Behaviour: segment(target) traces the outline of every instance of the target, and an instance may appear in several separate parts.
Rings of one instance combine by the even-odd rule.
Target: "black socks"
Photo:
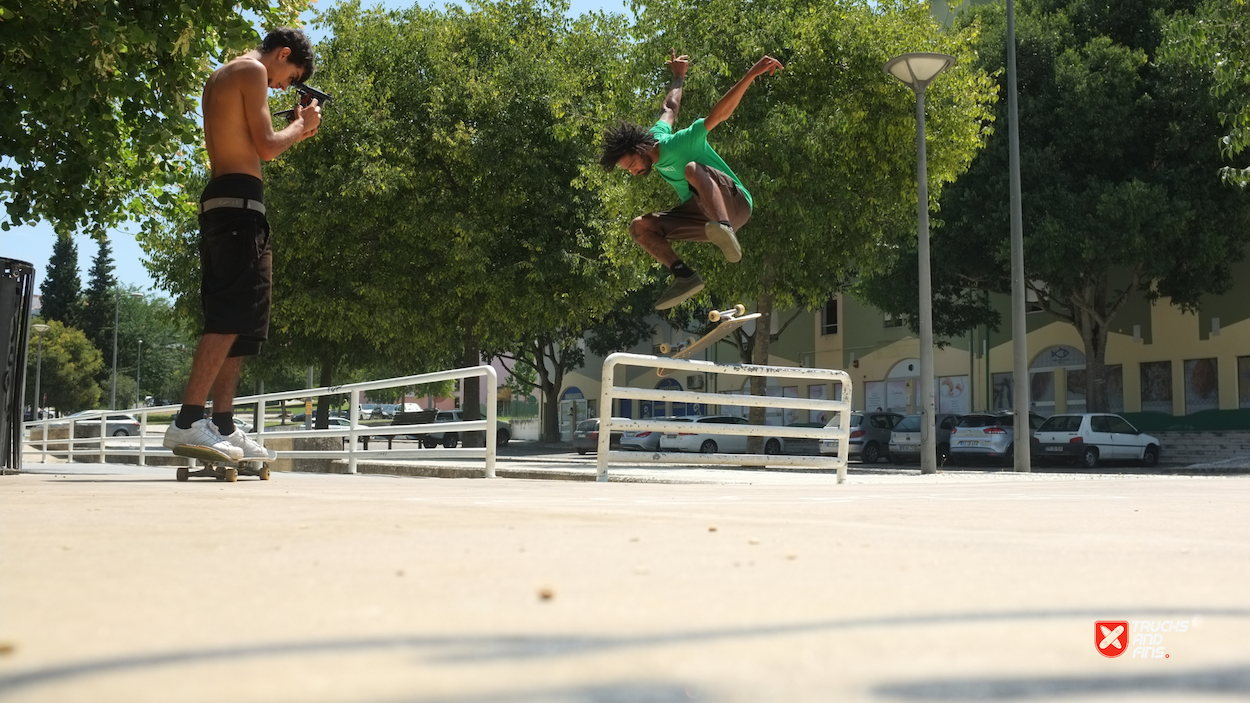
[[[179,411],[174,425],[181,429],[189,429],[193,423],[203,418],[205,414],[205,406],[183,405]]]
[[[689,278],[695,275],[695,272],[682,261],[680,259],[670,267],[670,270],[675,277],[682,278]]]
[[[236,429],[233,420],[233,411],[227,411],[225,412],[214,412],[212,415],[212,421],[217,426],[219,433],[223,436],[227,436],[233,433]]]

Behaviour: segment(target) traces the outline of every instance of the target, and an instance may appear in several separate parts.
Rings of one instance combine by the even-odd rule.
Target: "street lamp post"
[[[36,332],[38,336],[37,369],[34,400],[34,408],[32,414],[32,420],[40,420],[41,392],[40,386],[41,382],[42,337],[51,327],[46,324],[35,324],[31,326]]]
[[[138,339],[137,361],[136,374],[136,407],[142,407],[142,394],[140,390],[141,368],[141,357],[142,339]]]
[[[1029,418],[1029,393],[1025,277],[1022,226],[1022,204],[1019,148],[1014,8],[1014,0],[1007,0],[1008,117],[1009,155],[1010,222],[1012,289],[1013,392],[1015,450],[1014,455],[1014,470],[1018,472],[1031,472],[1031,445]]]
[[[118,342],[118,324],[120,304],[120,288],[117,288],[115,298],[115,315],[113,329],[113,344],[111,384],[110,409],[116,409],[116,392],[117,370]],[[130,297],[141,298],[144,296],[139,293],[130,293]]]
[[[957,63],[954,57],[939,53],[919,52],[904,54],[893,58],[884,65],[883,70],[912,88],[917,97],[916,116],[917,124],[918,238],[919,278],[920,378],[921,449],[920,460],[922,473],[937,473],[935,385],[933,354],[932,301],[930,263],[924,97],[926,88],[943,71]]]

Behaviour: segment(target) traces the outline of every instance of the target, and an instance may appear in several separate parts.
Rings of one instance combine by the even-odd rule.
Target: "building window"
[[[1141,402],[1141,412],[1159,412],[1169,414],[1173,414],[1172,381],[1172,364],[1169,360],[1159,362],[1146,362],[1140,364]]]
[[[822,335],[830,335],[838,333],[838,302],[836,297],[831,297],[826,304],[824,308],[822,320]]]
[[[1218,389],[1218,372],[1217,361],[1214,357],[1204,359],[1188,360],[1184,361],[1185,384],[1185,413],[1190,414],[1206,410],[1215,410],[1219,408]]]
[[[883,328],[896,328],[902,326],[902,318],[895,318],[891,313],[885,313],[883,317]]]
[[[1239,401],[1239,408],[1250,408],[1250,356],[1237,358],[1237,370]]]
[[[1009,410],[1013,409],[1013,377],[1012,373],[994,373],[992,376],[993,395],[992,400],[994,410]]]

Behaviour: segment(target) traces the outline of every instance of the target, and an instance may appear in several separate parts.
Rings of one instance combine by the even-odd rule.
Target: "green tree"
[[[77,247],[71,235],[67,234],[58,234],[47,266],[45,279],[40,287],[41,295],[41,314],[47,321],[55,320],[72,327],[79,324],[81,309],[81,285],[78,269],[78,256]]]
[[[1165,41],[1161,52],[1162,60],[1192,65],[1211,75],[1211,91],[1219,109],[1218,117],[1227,132],[1219,138],[1220,149],[1228,160],[1233,160],[1250,146],[1250,4],[1245,0],[1209,0],[1194,11],[1177,13],[1166,26]],[[1225,166],[1221,172],[1226,179],[1244,188],[1250,184],[1250,166]]]
[[[104,368],[102,355],[81,330],[67,326],[59,320],[46,320],[50,328],[43,336],[41,370],[39,364],[38,338],[32,335],[28,352],[26,397],[33,398],[37,371],[40,371],[40,392],[46,399],[45,407],[51,407],[64,414],[97,407],[103,394],[94,377]]]
[[[1185,311],[1195,311],[1204,294],[1224,292],[1231,285],[1229,263],[1239,261],[1250,238],[1250,209],[1243,192],[1212,177],[1221,166],[1220,153],[1211,146],[1220,134],[1219,108],[1211,92],[1210,72],[1157,56],[1170,4],[1162,1],[1156,13],[1121,13],[1112,6],[1057,1],[1023,4],[1017,27],[1020,88],[1020,146],[1027,284],[1050,314],[1074,325],[1083,339],[1087,364],[1087,404],[1091,411],[1107,411],[1105,352],[1112,321],[1127,301],[1137,295],[1155,301],[1165,297]],[[933,240],[936,329],[958,335],[979,321],[996,322],[985,303],[984,291],[1010,291],[1007,143],[1005,130],[995,134],[972,168],[942,196],[942,223]],[[914,250],[892,271],[866,280],[860,291],[873,305],[908,318],[915,330],[916,296],[908,296],[916,265]],[[1005,79],[1005,14],[1001,6],[983,6],[962,21],[980,22],[986,31],[978,56],[982,67]]]
[[[116,300],[114,296],[118,293],[110,243],[107,235],[97,238],[98,250],[89,275],[87,287],[83,299],[82,329],[98,348],[102,350],[110,347],[113,322]]]
[[[753,193],[755,205],[751,220],[739,234],[745,256],[739,264],[727,264],[713,246],[679,245],[678,253],[702,273],[708,288],[689,306],[707,306],[711,300],[751,303],[763,315],[755,329],[771,331],[773,311],[785,308],[817,309],[855,271],[888,264],[915,234],[916,169],[914,95],[881,69],[889,58],[908,51],[938,51],[954,55],[960,63],[929,88],[927,102],[929,192],[932,199],[967,166],[984,141],[994,92],[991,78],[973,63],[977,24],[945,31],[930,15],[928,4],[903,0],[870,4],[862,1],[748,0],[655,0],[646,4],[636,26],[637,64],[642,75],[634,120],[648,125],[653,118],[666,88],[663,60],[672,47],[692,60],[677,125],[679,129],[709,110],[763,53],[773,55],[787,67],[774,76],[757,79],[732,116],[708,138]],[[656,184],[625,196],[628,205],[618,209],[635,214],[672,206],[674,197]],[[754,363],[768,363],[771,334],[754,334],[749,342]],[[752,393],[764,394],[764,379],[753,379]],[[763,423],[762,408],[751,419]]]
[[[8,210],[0,228],[46,219],[63,235],[82,226],[98,234],[121,221],[142,214],[148,205],[168,201],[167,187],[177,183],[184,149],[203,140],[197,122],[198,96],[215,61],[222,61],[258,45],[259,37],[242,13],[254,12],[265,27],[292,24],[309,5],[309,0],[253,0],[186,3],[175,0],[129,3],[100,0],[19,0],[0,6],[0,168],[0,197]]]

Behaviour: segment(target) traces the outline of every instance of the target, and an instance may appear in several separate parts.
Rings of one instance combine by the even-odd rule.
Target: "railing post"
[[[138,453],[138,462],[140,466],[146,465],[146,437],[148,418],[148,413],[145,411],[140,411],[140,429]]]
[[[599,432],[596,455],[597,463],[597,472],[596,479],[599,483],[608,481],[608,455],[610,450],[612,407],[612,389],[614,385],[614,376],[616,361],[611,354],[605,361],[601,378],[601,398],[599,408]]]
[[[357,469],[356,444],[357,444],[356,429],[360,420],[359,411],[361,393],[359,389],[352,389],[349,394],[349,418],[350,426],[348,434],[348,474],[357,474]]]

